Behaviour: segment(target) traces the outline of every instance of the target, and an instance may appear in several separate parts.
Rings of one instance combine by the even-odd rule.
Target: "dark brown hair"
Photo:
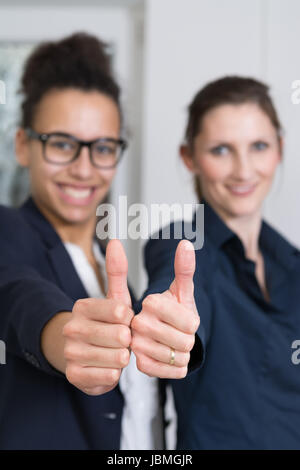
[[[192,149],[194,139],[201,130],[201,125],[204,117],[207,112],[220,105],[227,104],[235,104],[254,103],[258,105],[266,114],[270,119],[277,133],[279,139],[282,133],[282,128],[275,108],[269,93],[269,87],[265,84],[252,78],[248,78],[236,76],[227,76],[209,83],[196,94],[188,108],[188,121],[185,133],[185,140],[187,145]],[[194,183],[196,192],[199,199],[201,199],[201,190],[199,178],[195,177]]]
[[[107,45],[95,37],[85,33],[76,33],[57,42],[45,42],[39,45],[27,59],[21,80],[21,87],[20,91],[23,95],[21,123],[21,127],[31,127],[33,120],[36,106],[47,92],[53,89],[76,88],[85,91],[96,90],[110,97],[117,105],[120,111],[120,89],[112,74],[111,58],[107,51]]]

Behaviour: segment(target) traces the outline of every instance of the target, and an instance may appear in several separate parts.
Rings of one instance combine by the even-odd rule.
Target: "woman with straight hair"
[[[200,203],[204,204],[204,246],[196,252],[196,269],[194,279],[195,299],[201,322],[197,334],[197,343],[202,346],[202,367],[179,382],[171,381],[178,418],[177,445],[179,449],[300,449],[300,374],[297,366],[300,332],[300,252],[263,218],[263,206],[272,184],[277,169],[283,158],[282,128],[266,84],[251,78],[228,76],[209,83],[197,93],[190,104],[184,142],[180,148],[181,158],[194,177],[196,191]],[[150,240],[145,251],[145,259],[149,280],[149,287],[145,295],[164,290],[174,275],[172,259],[179,240]],[[132,322],[134,335],[133,348],[143,352],[145,348],[141,340],[141,326],[154,320],[155,315],[144,315],[142,311]]]

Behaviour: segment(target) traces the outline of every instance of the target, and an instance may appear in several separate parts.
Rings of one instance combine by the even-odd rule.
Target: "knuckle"
[[[63,330],[63,336],[72,338],[76,336],[80,331],[78,323],[73,320],[72,322],[72,320],[70,321],[64,325]]]
[[[198,330],[198,329],[200,325],[200,317],[198,316],[196,316],[194,322],[193,334],[194,333]]]
[[[76,386],[80,383],[81,379],[81,376],[79,368],[76,365],[72,364],[68,364],[66,368],[65,374],[68,381],[72,384]]]
[[[138,313],[140,314],[136,315],[132,321],[131,328],[135,331],[139,333],[144,333],[150,329],[150,325],[148,328],[147,325],[147,315],[143,313]]]
[[[87,305],[87,299],[80,299],[76,301],[73,307],[73,313],[76,314],[82,315],[86,313]]]
[[[195,334],[191,335],[191,337],[190,348],[188,352],[189,352],[193,349],[195,342]]]
[[[134,310],[133,312],[132,308],[128,308],[127,310],[128,314],[127,312],[129,320],[129,325],[133,319],[135,315]]]
[[[186,353],[182,353],[178,359],[177,361],[178,367],[184,367],[189,363],[190,357],[190,353],[188,352]]]
[[[131,333],[129,328],[123,325],[119,325],[117,328],[117,340],[119,344],[125,347],[129,347],[131,340]]]
[[[76,356],[76,353],[73,345],[68,343],[67,343],[64,348],[64,358],[67,360],[74,360]]]
[[[125,367],[128,365],[130,357],[130,353],[129,353],[128,349],[123,349],[118,352],[118,356],[117,360],[119,363],[121,368]]]
[[[150,308],[154,308],[157,304],[157,294],[150,294],[143,300],[142,304],[143,308],[147,309]]]
[[[66,338],[70,336],[71,330],[70,328],[71,322],[72,321],[68,322],[67,322],[64,326],[62,330],[62,336]]]
[[[132,330],[135,330],[136,320],[138,316],[139,315],[135,315],[132,319],[130,326]]]
[[[188,352],[189,350],[189,345],[186,343],[184,343],[182,347],[182,351],[184,352]]]
[[[138,370],[144,374],[148,375],[149,377],[153,377],[153,373],[152,375],[151,372],[149,365],[147,365],[147,363],[144,359],[143,357],[138,357],[140,356],[136,355],[136,365]]]
[[[117,383],[120,377],[120,375],[121,371],[118,369],[108,369],[106,375],[106,384],[109,385],[113,385]]]
[[[136,315],[135,316],[132,320],[131,325],[131,329],[134,330],[138,331],[140,322],[140,320],[141,316],[140,318],[141,313],[140,313]]]
[[[187,366],[189,363],[191,354],[190,356],[190,352],[189,352],[187,353],[186,354],[185,359],[184,366]]]
[[[183,346],[183,352],[188,353],[190,352],[194,345],[195,340],[195,336],[193,335],[189,335],[188,340],[187,338]]]
[[[131,339],[130,347],[133,352],[137,352],[139,347],[138,335],[137,337],[136,333],[133,337],[132,335],[132,341]]]
[[[197,313],[197,315],[193,312],[190,311],[192,310],[186,310],[185,308],[185,312],[186,312],[188,316],[187,317],[188,319],[186,323],[186,327],[185,332],[188,334],[195,334],[198,328],[200,323],[200,319],[198,315]]]
[[[132,330],[139,331],[142,318],[142,314],[140,313],[136,315],[135,316],[132,321],[131,324],[131,326]]]
[[[136,359],[136,363],[137,369],[141,372],[145,373],[145,370],[143,361],[137,354]]]
[[[143,314],[141,313],[140,313],[136,315],[135,316],[132,320],[131,324],[131,328],[134,330],[139,330],[140,325],[143,318]]]
[[[197,328],[198,328],[196,319],[190,318],[188,323],[187,326],[187,331],[186,329],[187,334],[194,334],[196,332]]]
[[[180,365],[183,367],[184,367],[189,363],[190,359],[190,352],[186,352],[188,353],[184,353],[182,360]]]
[[[118,321],[116,322],[122,323],[125,321],[126,317],[127,310],[127,306],[121,303],[117,303],[114,307],[113,310],[113,314],[114,320]]]
[[[187,373],[187,366],[179,368],[178,369],[178,374],[177,378],[181,379],[186,377]]]

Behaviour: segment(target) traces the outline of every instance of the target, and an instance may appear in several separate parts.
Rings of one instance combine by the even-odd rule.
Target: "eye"
[[[267,149],[269,146],[269,144],[265,142],[261,141],[256,141],[258,142],[254,142],[252,145],[255,151],[256,150],[261,151]]]
[[[57,150],[66,151],[70,151],[74,149],[74,143],[68,140],[59,139],[55,138],[50,138],[48,144],[49,145],[53,148],[56,148]]]
[[[108,154],[110,155],[115,153],[115,149],[114,146],[106,144],[100,144],[99,142],[99,144],[95,146],[95,151],[99,154]]]
[[[224,155],[228,154],[229,150],[229,147],[226,145],[222,144],[212,148],[210,151],[213,155]]]
[[[68,142],[57,142],[53,144],[51,144],[58,148],[63,150],[67,150],[72,149],[72,144],[71,144]]]

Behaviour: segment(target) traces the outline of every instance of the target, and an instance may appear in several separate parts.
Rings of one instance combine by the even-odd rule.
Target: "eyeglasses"
[[[127,142],[122,139],[116,139],[108,137],[101,138],[90,141],[84,141],[66,133],[57,132],[53,133],[39,133],[28,127],[25,131],[28,137],[32,139],[38,140],[42,143],[43,149],[43,157],[47,162],[58,165],[67,165],[76,160],[80,155],[82,147],[88,147],[91,162],[95,167],[103,169],[111,169],[117,166],[121,158],[123,153],[127,147]]]

